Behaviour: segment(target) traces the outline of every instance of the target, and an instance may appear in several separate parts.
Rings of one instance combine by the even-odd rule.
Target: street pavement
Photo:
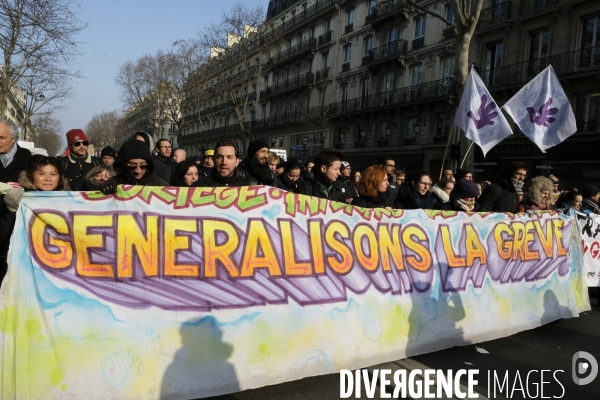
[[[572,377],[572,359],[574,354],[579,351],[589,352],[600,362],[600,310],[597,299],[592,299],[592,310],[581,314],[579,318],[561,320],[507,337],[495,340],[452,348],[379,365],[368,368],[405,369],[409,371],[416,368],[428,368],[446,370],[479,369],[478,386],[474,389],[484,398],[512,398],[516,399],[529,398],[557,398],[582,400],[591,399],[600,399],[600,375],[588,385],[579,386],[574,383]],[[340,375],[336,373],[303,379],[276,385],[210,398],[222,400],[257,400],[280,399],[293,400],[316,399],[340,399]],[[488,393],[488,371],[495,371],[501,382],[508,370],[508,386],[512,389],[521,387],[517,378],[517,371],[523,388],[528,387],[529,393],[516,390],[509,394],[506,387],[500,395],[498,387],[495,396],[491,385]],[[528,386],[526,381],[527,375],[532,370],[553,370],[544,374],[543,397],[540,391],[540,372],[531,372]],[[380,398],[380,390],[378,386],[375,398]],[[387,387],[386,391],[391,394],[394,387]],[[484,349],[487,354],[477,351],[476,347]],[[362,398],[367,399],[363,386]],[[553,375],[556,370],[563,370]],[[466,381],[460,381],[466,386]]]

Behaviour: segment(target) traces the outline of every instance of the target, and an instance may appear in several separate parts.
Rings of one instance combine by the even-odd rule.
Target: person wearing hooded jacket
[[[18,180],[20,187],[9,189],[4,198],[0,208],[0,284],[7,270],[7,256],[11,235],[14,229],[16,217],[16,212],[21,202],[24,192],[37,191],[70,191],[69,180],[65,177],[61,160],[57,158],[40,155],[34,155],[31,158],[25,170],[20,172]]]
[[[598,203],[600,199],[600,189],[598,186],[590,184],[585,184],[581,191],[582,199],[581,212],[588,214],[592,213],[596,214],[600,214],[600,209]]]
[[[283,172],[277,177],[277,181],[276,186],[277,188],[292,192],[297,192],[298,188],[298,185],[302,183],[303,179],[301,177],[301,169],[299,164],[296,159],[289,159],[285,163]]]
[[[528,170],[527,164],[515,161],[507,165],[504,169],[500,178],[486,188],[481,195],[478,200],[481,212],[502,212],[517,213],[519,200],[518,195],[518,191],[522,189]]]
[[[136,140],[144,142],[148,148],[151,155],[155,148],[154,142],[151,135],[147,133],[142,131],[138,131],[132,136],[132,140]],[[155,176],[160,177],[165,174],[165,166],[161,163],[155,163],[153,172]]]
[[[268,163],[269,148],[267,142],[263,140],[253,140],[248,147],[248,156],[239,164],[239,168],[244,171],[249,178],[252,178],[257,182],[252,184],[261,185],[276,186],[277,177],[274,171],[271,170]]]
[[[117,159],[113,166],[117,175],[104,183],[100,188],[103,193],[110,194],[115,192],[117,185],[165,186],[169,186],[167,182],[153,174],[155,164],[149,150],[142,141],[134,140],[130,140],[123,144],[118,154]]]
[[[527,194],[518,206],[518,212],[525,212],[529,210],[551,210],[554,208],[551,202],[550,196],[553,191],[553,182],[548,178],[541,176],[532,179]]]
[[[480,194],[480,190],[476,183],[471,180],[466,179],[462,179],[457,181],[450,196],[450,200],[448,205],[448,209],[451,210],[465,212],[477,212],[479,207],[476,201]]]
[[[378,165],[372,165],[366,169],[363,173],[357,189],[358,191],[359,197],[355,197],[352,202],[352,205],[365,208],[393,208],[393,203],[388,194],[389,181],[385,167]]]
[[[326,199],[341,202],[345,202],[345,196],[341,186],[336,180],[340,174],[341,161],[343,157],[341,152],[331,149],[326,149],[319,153],[314,160],[314,166],[306,176],[301,185],[299,185],[297,193]]]

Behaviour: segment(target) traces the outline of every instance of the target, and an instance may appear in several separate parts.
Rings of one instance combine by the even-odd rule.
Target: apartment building
[[[564,185],[579,185],[585,182],[600,182],[600,171],[598,157],[600,153],[600,128],[598,124],[600,112],[600,1],[590,0],[527,0],[501,1],[493,0],[487,2],[482,10],[473,47],[473,60],[480,68],[482,77],[498,104],[503,104],[515,93],[548,65],[551,64],[570,100],[577,122],[578,131],[564,142],[543,153],[512,124],[514,135],[506,139],[489,152],[486,158],[477,150],[475,154],[476,179],[492,179],[498,167],[512,160],[521,160],[527,162],[535,175],[552,173],[560,178]]]
[[[452,127],[458,102],[454,74],[453,29],[437,18],[408,6],[401,0],[376,1],[356,0],[270,0],[265,21],[252,38],[257,44],[241,69],[253,67],[253,77],[244,80],[238,90],[248,99],[244,115],[232,112],[231,97],[218,99],[224,93],[216,87],[187,118],[194,122],[202,112],[207,123],[192,122],[180,137],[180,144],[191,154],[197,154],[199,148],[210,148],[220,138],[229,137],[241,140],[241,119],[247,139],[260,138],[301,158],[314,154],[324,147],[339,148],[354,166],[367,166],[383,155],[393,155],[397,165],[408,170],[423,168],[438,176],[445,156],[445,167],[457,168],[458,160],[449,156],[447,149],[458,143],[459,135]],[[540,173],[552,169],[565,175],[575,172],[587,178],[597,173],[591,170],[597,150],[598,115],[600,108],[600,51],[596,43],[600,37],[600,2],[592,0],[486,0],[471,46],[470,62],[474,63],[498,103],[502,104],[550,62],[553,66],[570,98],[578,120],[579,133],[547,153],[542,153],[513,126],[515,136],[505,140],[484,158],[479,150],[475,149],[477,179],[492,179],[498,168],[513,159],[523,160]],[[452,21],[454,17],[448,3],[441,0],[421,0],[419,5]],[[217,84],[218,78],[206,76],[207,88]]]
[[[128,135],[132,137],[135,132],[142,131],[151,135],[155,144],[160,138],[169,140],[174,149],[178,147],[178,130],[175,124],[171,122],[165,121],[165,118],[156,118],[156,121],[163,121],[158,129],[155,127],[155,123],[150,122],[147,111],[143,107],[148,106],[149,105],[140,104],[123,111],[123,119],[126,123]]]

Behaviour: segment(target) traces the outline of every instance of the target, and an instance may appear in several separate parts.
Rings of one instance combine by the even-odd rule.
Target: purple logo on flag
[[[488,125],[494,125],[493,119],[498,116],[498,113],[493,111],[496,107],[496,102],[491,102],[486,107],[487,99],[487,95],[483,94],[481,98],[481,104],[478,110],[479,121],[477,120],[473,113],[470,110],[466,115],[474,122],[476,129],[480,129]]]
[[[556,121],[556,119],[549,116],[556,114],[558,112],[558,108],[549,108],[552,103],[552,97],[550,97],[546,103],[541,106],[539,110],[539,114],[531,107],[527,107],[526,109],[529,114],[530,122],[547,127],[548,127],[548,123],[552,123]]]

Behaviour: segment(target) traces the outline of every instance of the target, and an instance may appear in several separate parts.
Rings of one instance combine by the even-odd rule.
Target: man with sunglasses
[[[62,164],[65,178],[68,178],[72,191],[79,191],[84,190],[85,177],[93,168],[101,164],[101,161],[96,157],[88,153],[89,140],[82,129],[72,129],[66,133],[68,145],[70,151],[67,156],[62,157]]]

